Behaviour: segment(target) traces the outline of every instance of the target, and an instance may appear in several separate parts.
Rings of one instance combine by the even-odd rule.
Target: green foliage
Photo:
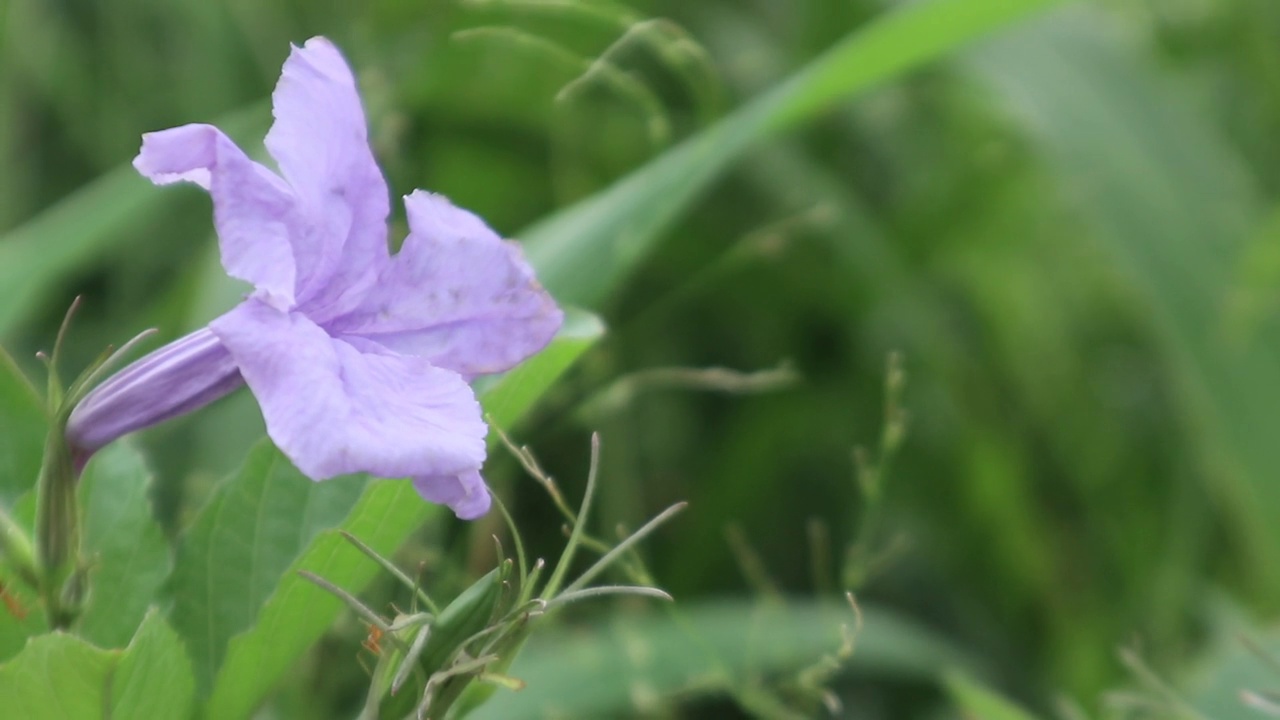
[[[251,627],[265,601],[272,595],[291,564],[320,531],[336,526],[349,515],[368,482],[365,477],[349,476],[318,484],[300,474],[274,446],[264,440],[248,457],[242,470],[220,487],[180,541],[171,587],[175,602],[170,616],[174,627],[187,643],[200,689],[206,693],[227,653],[227,645],[232,637]]]
[[[521,234],[543,282],[560,300],[597,307],[648,251],[664,229],[694,202],[733,160],[769,133],[795,125],[828,108],[833,102],[867,89],[889,77],[919,65],[1034,10],[1052,5],[1061,0],[976,0],[972,2],[936,2],[885,15],[880,21],[855,33],[777,87],[639,169],[602,192],[543,221]]]
[[[99,719],[138,717],[184,718],[190,716],[194,689],[191,667],[179,638],[158,613],[150,612],[128,646],[122,650],[102,650],[72,635],[55,633],[34,638],[16,658],[0,667],[0,693],[5,699],[5,713],[33,720]]]
[[[250,628],[231,638],[224,662],[218,671],[207,707],[209,717],[230,718],[247,717],[298,659],[333,623],[343,609],[340,602],[299,576],[299,571],[309,571],[350,588],[363,588],[380,571],[377,566],[349,545],[335,530],[328,530],[317,537],[278,580]],[[424,503],[407,481],[373,482],[339,527],[354,534],[381,553],[391,553],[438,508]]]
[[[359,72],[375,148],[397,196],[419,186],[442,192],[521,238],[546,285],[577,310],[548,352],[506,376],[477,384],[493,423],[532,447],[576,497],[584,433],[600,429],[605,442],[594,536],[607,539],[681,498],[691,509],[620,565],[623,580],[643,571],[680,600],[673,615],[639,614],[628,603],[600,606],[580,624],[537,633],[509,674],[528,683],[520,693],[499,689],[475,716],[692,716],[731,712],[811,716],[813,693],[797,700],[797,674],[840,646],[848,609],[800,598],[765,612],[744,594],[836,596],[846,547],[865,541],[887,553],[859,594],[869,608],[852,657],[818,683],[858,718],[1043,715],[1061,694],[1094,711],[1110,687],[1160,688],[1169,710],[1248,718],[1238,692],[1276,687],[1256,657],[1219,638],[1213,614],[1220,591],[1261,618],[1245,632],[1266,646],[1280,591],[1274,410],[1280,403],[1277,311],[1280,90],[1280,5],[1262,0],[1097,3],[1011,0],[737,2],[488,0],[345,3],[68,2],[0,2],[0,329],[0,477],[0,506],[29,532],[45,421],[39,396],[17,370],[49,344],[71,296],[86,296],[65,366],[74,368],[150,324],[172,337],[231,307],[242,291],[216,267],[207,203],[196,190],[156,190],[127,167],[141,131],[224,118],[250,148],[270,120],[265,102],[288,44],[322,32],[338,41]],[[404,544],[429,564],[428,589],[448,598],[492,568],[497,517],[462,531],[396,481],[306,481],[264,443],[253,399],[242,395],[95,457],[82,487],[92,594],[73,636],[45,634],[36,599],[10,569],[0,578],[0,714],[46,717],[114,717],[250,716],[337,717],[358,706],[368,682],[355,659],[362,632],[342,624],[342,605],[297,574],[304,570],[380,599],[379,568],[336,534],[346,528],[389,558]],[[901,400],[912,421],[889,480],[870,504],[851,481],[850,447],[875,439],[883,417],[883,361],[900,350],[913,382]],[[533,557],[559,547],[562,517],[499,449],[485,471],[528,538]],[[631,382],[654,372],[751,371],[786,364],[800,381],[727,398],[727,387]],[[1114,652],[1133,635],[1142,638],[1142,678]],[[1027,702],[1015,710],[987,687]]]
[[[535,634],[510,671],[526,685],[519,692],[500,692],[468,717],[519,719],[559,715],[571,717],[614,717],[631,710],[654,711],[678,698],[725,693],[748,693],[766,677],[809,664],[825,654],[835,654],[855,619],[848,606],[831,603],[800,602],[778,605],[741,601],[724,601],[680,606],[668,613],[601,621],[589,627]],[[866,609],[850,665],[851,672],[901,681],[928,682],[946,667],[969,662],[945,641],[909,621],[877,609]]]
[[[209,649],[208,671],[216,674],[207,708],[210,717],[247,718],[277,682],[328,629],[342,610],[339,602],[298,575],[307,571],[356,593],[374,578],[379,568],[341,539],[338,530],[349,532],[378,552],[389,556],[439,508],[422,502],[407,481],[359,483],[353,477],[341,495],[316,495],[335,482],[316,484],[299,475],[269,443],[263,443],[249,459],[244,470],[222,487],[190,531],[183,556],[189,564],[186,583],[179,574],[175,580],[175,625],[191,629],[190,646]],[[586,312],[571,313],[562,332],[543,353],[493,383],[480,393],[486,410],[496,423],[515,423],[602,331],[599,321]],[[260,597],[253,587],[226,587],[215,574],[244,575],[243,553],[258,548],[275,553],[260,560],[258,552],[248,561],[268,565],[293,552],[287,572],[264,569],[258,588],[266,588],[270,597]],[[310,537],[319,528],[328,528],[311,542],[281,543],[277,534],[265,536],[264,523],[291,537]],[[276,512],[248,523],[245,514]],[[354,501],[356,506],[338,523],[339,513]],[[295,510],[299,506],[315,512],[310,520]],[[238,509],[224,506],[228,498],[245,505]]]
[[[43,404],[39,395],[8,354],[0,350],[0,509],[11,509],[16,498],[33,487],[41,464],[40,451],[48,422]]]
[[[167,579],[173,564],[170,546],[153,516],[150,497],[153,479],[141,454],[131,443],[121,441],[96,454],[81,478],[80,494],[84,517],[83,555],[89,564],[90,592],[76,626],[77,635],[102,647],[121,647],[132,637]]]

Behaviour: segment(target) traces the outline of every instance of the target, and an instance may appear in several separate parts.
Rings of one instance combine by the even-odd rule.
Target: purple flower
[[[216,127],[192,124],[146,135],[134,167],[158,184],[191,181],[211,193],[222,262],[229,275],[250,282],[256,289],[239,305],[202,329],[142,358],[95,389],[73,410],[66,434],[80,459],[121,435],[202,406],[246,383],[259,401],[269,436],[301,471],[316,481],[358,471],[384,477],[410,477],[424,498],[450,506],[463,519],[485,514],[491,501],[479,471],[484,460],[486,427],[468,380],[478,375],[504,371],[544,347],[560,326],[563,314],[539,285],[516,245],[502,240],[483,221],[440,196],[418,190],[405,198],[410,233],[395,257],[387,250],[388,189],[369,149],[364,116],[352,74],[334,45],[315,37],[289,56],[273,96],[275,123],[264,141],[281,174],[252,161]]]

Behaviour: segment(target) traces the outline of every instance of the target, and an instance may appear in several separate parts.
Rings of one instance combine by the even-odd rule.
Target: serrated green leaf
[[[307,570],[345,589],[362,589],[382,570],[334,530],[322,533],[281,579],[252,628],[232,639],[224,665],[217,677],[207,709],[208,718],[247,718],[279,679],[326,630],[346,607],[338,599],[300,576],[299,571]],[[356,536],[381,554],[390,555],[439,508],[422,501],[409,481],[374,481],[340,527]]]
[[[947,674],[945,683],[949,694],[965,720],[1036,720],[1035,716],[990,690],[959,673],[952,672]]]
[[[155,611],[146,618],[130,645],[123,650],[104,650],[68,634],[58,632],[33,638],[17,657],[0,667],[0,691],[4,716],[29,720],[108,720],[112,718],[173,718],[177,720],[190,716],[193,683],[188,659],[179,639]]]
[[[33,487],[40,468],[44,438],[48,422],[43,402],[39,394],[11,357],[0,348],[0,506],[11,509],[16,498]]]
[[[296,574],[304,569],[357,594],[381,571],[376,565],[334,532],[323,532],[291,566],[267,601],[253,626],[231,640],[226,658],[216,678],[207,708],[209,717],[228,718],[247,717],[298,658],[319,639],[345,608],[339,601]],[[603,333],[603,325],[591,314],[576,310],[567,314],[565,326],[547,349],[479,392],[483,405],[496,422],[506,425],[515,424],[539,397]],[[383,555],[392,555],[405,539],[441,508],[423,502],[407,481],[377,481],[369,484],[360,500],[341,526]]]
[[[722,121],[662,155],[606,189],[538,223],[520,234],[526,251],[542,282],[560,301],[595,308],[653,246],[662,231],[711,185],[746,149],[774,133],[803,122],[835,103],[937,58],[982,35],[1061,0],[944,0],[910,4],[888,13],[853,34],[779,86],[747,104]]]
[[[229,639],[252,625],[264,601],[273,592],[287,568],[320,531],[337,525],[350,512],[368,481],[362,476],[346,476],[318,484],[305,477],[270,443],[264,440],[250,453],[241,471],[223,483],[183,537],[178,552],[171,584],[174,600],[170,621],[188,645],[199,687],[207,691],[224,656]]]
[[[161,614],[153,608],[148,612],[111,678],[111,718],[171,718],[177,720],[190,717],[194,706],[195,682],[190,661],[180,637],[166,622]]]
[[[4,698],[5,715],[32,720],[81,720],[101,717],[107,700],[110,674],[118,660],[119,653],[96,648],[73,636],[59,632],[33,638],[18,656],[0,668],[0,698]]]
[[[128,442],[116,442],[97,453],[86,468],[80,486],[81,502],[84,512],[84,557],[90,564],[90,593],[76,630],[85,639],[105,647],[120,647],[133,636],[167,578],[173,563],[169,545],[153,516],[149,494],[153,478],[140,452]]]
[[[467,718],[517,720],[551,717],[612,717],[625,715],[639,698],[658,700],[727,693],[733,683],[755,674],[776,673],[810,666],[824,655],[834,655],[843,642],[844,628],[852,627],[855,619],[848,605],[809,602],[774,606],[744,601],[727,601],[677,607],[672,613],[632,617],[615,617],[589,627],[535,633],[508,673],[527,684],[518,692],[499,691]],[[857,636],[854,653],[847,663],[849,671],[932,683],[944,667],[970,664],[945,642],[898,616],[872,608],[863,608],[863,629]]]

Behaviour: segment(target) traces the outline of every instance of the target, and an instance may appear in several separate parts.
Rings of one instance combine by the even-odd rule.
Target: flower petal
[[[159,185],[188,180],[210,191],[214,205],[214,215],[223,265],[229,275],[252,283],[264,300],[282,309],[294,304],[295,262],[291,239],[302,231],[295,210],[294,198],[284,183],[269,170],[250,159],[221,131],[210,125],[192,124],[144,135],[142,149],[133,162],[138,171]]]
[[[491,503],[490,493],[478,471],[473,470],[455,476],[413,477],[413,484],[421,496],[430,501],[450,507],[461,520],[472,520],[482,516],[489,511]]]
[[[242,381],[232,357],[209,329],[202,329],[160,348],[132,363],[97,386],[76,405],[66,425],[66,439],[76,452],[90,453],[124,435],[204,406],[240,387]]]
[[[417,358],[362,352],[348,343],[333,338],[300,312],[284,313],[252,298],[211,323],[212,330],[229,350],[260,404],[269,436],[302,472],[316,481],[351,472],[367,472],[381,477],[448,476],[478,470],[484,460],[486,431],[474,393],[460,376]]]
[[[377,276],[387,261],[386,224],[389,208],[388,188],[369,147],[366,123],[355,80],[340,52],[325,38],[312,38],[301,48],[294,47],[284,66],[273,96],[274,123],[264,143],[306,209],[305,214],[313,224],[314,234],[294,248],[298,261],[299,297],[308,303],[311,317],[332,316],[352,305]]]
[[[333,333],[361,336],[394,351],[423,357],[435,365],[470,376],[504,371],[546,346],[559,328],[564,317],[547,292],[541,288],[516,244],[503,241],[475,215],[454,206],[443,196],[418,191],[405,198],[411,232],[401,250],[356,311],[327,325]]]

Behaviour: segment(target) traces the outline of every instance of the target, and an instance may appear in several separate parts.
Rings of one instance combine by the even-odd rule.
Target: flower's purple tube
[[[134,362],[99,385],[78,403],[70,415],[66,429],[66,437],[80,465],[95,451],[122,436],[170,418],[196,410],[226,395],[242,385],[243,380],[231,356],[209,328],[203,328],[160,348]]]

